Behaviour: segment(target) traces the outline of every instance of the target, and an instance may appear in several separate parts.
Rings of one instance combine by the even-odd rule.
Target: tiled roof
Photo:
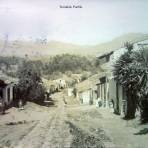
[[[96,74],[90,77],[86,80],[85,80],[82,82],[77,84],[76,87],[78,91],[78,92],[82,92],[87,90],[90,89],[95,89],[96,85],[96,84],[100,83],[100,82],[99,78],[106,73],[101,72],[103,73]]]

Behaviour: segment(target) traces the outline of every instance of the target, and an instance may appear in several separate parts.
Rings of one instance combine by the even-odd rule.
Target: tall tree
[[[41,73],[39,67],[34,62],[30,61],[24,61],[20,67],[19,66],[18,72],[18,76],[19,80],[18,87],[19,97],[21,97],[21,99],[26,100],[39,101],[43,101],[44,97],[44,90],[41,79]]]
[[[147,50],[142,49],[137,50],[133,50],[133,45],[129,43],[125,43],[125,48],[127,48],[127,52],[120,57],[117,61],[114,66],[114,74],[115,78],[123,87],[126,92],[127,98],[127,113],[126,117],[129,118],[134,118],[135,116],[136,108],[140,107],[141,111],[142,109],[143,105],[143,100],[146,100],[147,96],[147,89],[148,71],[147,66],[148,68],[148,56],[145,54],[143,53]]]
[[[140,50],[136,52],[134,52],[134,56],[133,65],[135,68],[135,78],[137,83],[136,84],[134,87],[138,100],[138,104],[140,108],[141,114],[141,118],[142,122],[147,122],[148,120],[148,53],[147,49],[143,49],[141,50]]]

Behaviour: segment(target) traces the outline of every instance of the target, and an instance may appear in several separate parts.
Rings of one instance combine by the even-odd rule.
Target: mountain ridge
[[[108,42],[103,43],[91,46],[89,45],[79,45],[71,43],[66,43],[58,41],[53,40],[45,43],[36,42],[26,41],[21,41],[17,40],[6,43],[4,41],[0,41],[0,47],[1,55],[18,56],[23,56],[27,54],[31,56],[52,56],[54,55],[67,53],[69,54],[88,55],[94,56],[100,53],[104,54],[103,53],[118,49],[124,45],[124,43],[128,41],[133,43],[148,39],[148,34],[136,33],[129,33],[121,36],[117,37],[112,40]]]

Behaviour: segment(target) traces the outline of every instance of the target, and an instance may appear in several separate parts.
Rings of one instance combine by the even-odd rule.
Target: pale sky
[[[0,0],[0,38],[2,38],[7,34],[9,35],[9,39],[27,39],[34,38],[32,39],[43,37],[48,38],[48,40],[53,40],[78,44],[85,45],[85,44],[90,45],[97,44],[103,42],[109,41],[118,36],[128,33],[148,33],[148,0]],[[80,5],[84,8],[73,8],[69,9],[59,8],[60,5]]]

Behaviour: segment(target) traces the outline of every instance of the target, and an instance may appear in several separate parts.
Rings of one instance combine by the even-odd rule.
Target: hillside
[[[148,39],[148,34],[134,33],[129,33],[116,38],[111,41],[93,46],[82,46],[68,43],[64,43],[56,41],[50,41],[46,43],[41,43],[30,41],[21,41],[17,40],[6,43],[5,42],[1,40],[0,43],[0,49],[1,55],[5,55],[6,56],[8,55],[23,56],[26,54],[28,54],[30,56],[42,57],[49,56],[66,53],[72,54],[87,55],[92,55],[94,56],[99,53],[104,53],[109,51],[114,50],[121,47],[127,41],[134,42],[141,41],[147,39]]]
[[[14,41],[8,42],[6,47],[4,47],[4,41],[0,41],[0,48],[1,54],[6,55],[10,55],[25,56],[23,55],[27,54],[31,56],[35,56],[39,57],[47,55],[54,55],[66,53],[75,54],[84,54],[84,52],[86,48],[85,46],[81,46],[72,44],[59,42],[55,41],[50,41],[45,44],[41,43],[25,41]],[[88,55],[90,54],[88,53],[87,53]]]
[[[109,52],[113,50],[115,50],[121,47],[123,47],[125,42],[129,42],[133,43],[141,41],[148,39],[148,34],[134,33],[128,33],[130,34],[126,34],[118,37],[109,42],[97,45],[96,46],[92,48],[92,50],[97,52],[98,54],[101,53]]]

